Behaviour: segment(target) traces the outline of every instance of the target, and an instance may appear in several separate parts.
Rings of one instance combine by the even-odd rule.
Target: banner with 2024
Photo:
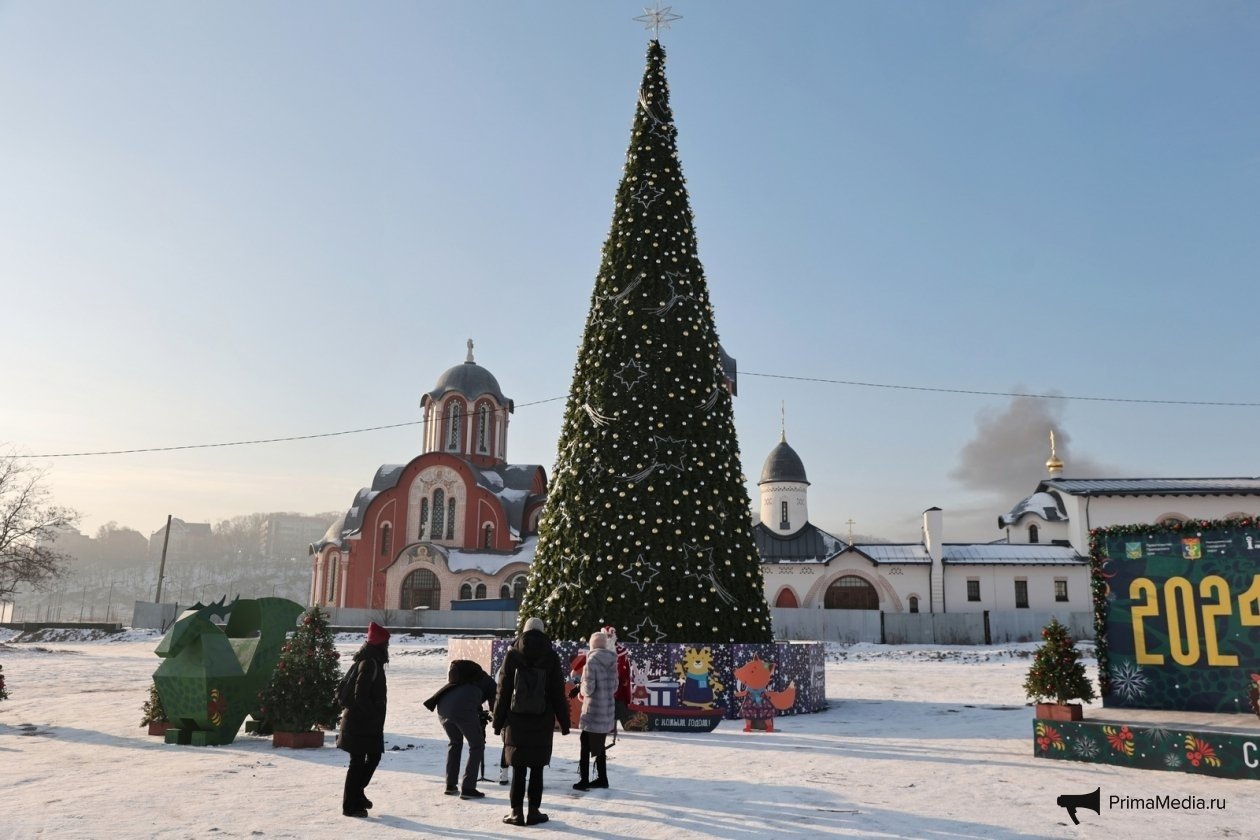
[[[1133,528],[1107,529],[1097,535],[1095,572],[1104,586],[1105,659],[1110,690],[1104,697],[1104,706],[1214,712],[1250,712],[1249,692],[1260,680],[1260,531],[1252,519]]]

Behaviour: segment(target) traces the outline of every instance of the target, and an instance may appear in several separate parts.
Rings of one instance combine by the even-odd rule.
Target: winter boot
[[[500,767],[499,784],[502,785],[506,785],[510,784],[510,773],[508,767]]]
[[[524,815],[519,811],[513,811],[503,817],[502,822],[506,824],[521,826],[526,824]]]
[[[596,779],[588,785],[591,788],[608,788],[609,785],[607,775],[606,752],[601,751],[595,758]]]
[[[549,820],[549,816],[545,813],[535,810],[530,810],[525,819],[525,825],[535,825],[547,822]]]

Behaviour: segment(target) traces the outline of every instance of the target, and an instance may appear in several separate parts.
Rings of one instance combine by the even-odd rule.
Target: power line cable
[[[1260,407],[1259,402],[1242,402],[1105,397],[976,390],[892,384],[750,372],[741,370],[738,375],[862,387],[983,396],[1021,397],[1037,399],[1173,405],[1233,407]]]
[[[1156,399],[1065,395],[891,384],[816,377],[808,377],[745,371],[739,371],[738,375],[784,380],[881,389],[977,396],[1017,397],[1048,400],[1068,400],[1133,404],[1260,408],[1260,402]],[[30,459],[132,454],[266,444],[342,436],[426,424],[428,420],[424,419],[393,424],[314,434],[239,441],[113,450],[72,452],[13,456]],[[514,404],[514,407],[527,407],[567,399],[566,395]],[[494,409],[498,413],[507,409]]]

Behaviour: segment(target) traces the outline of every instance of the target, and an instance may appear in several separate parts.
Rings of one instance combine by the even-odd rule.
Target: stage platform
[[[1086,711],[1086,719],[1074,722],[1033,719],[1033,749],[1036,757],[1224,777],[1260,780],[1260,718],[1253,714],[1226,714],[1126,708],[1105,708]]]

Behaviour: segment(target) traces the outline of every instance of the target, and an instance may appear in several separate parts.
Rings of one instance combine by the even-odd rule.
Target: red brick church
[[[514,403],[503,394],[494,375],[474,361],[473,344],[469,339],[466,360],[442,373],[433,389],[421,397],[424,421],[423,453],[403,465],[381,465],[369,486],[359,490],[348,510],[312,548],[311,603],[324,606],[377,609],[450,609],[450,601],[521,597],[537,538],[538,520],[547,490],[546,473],[540,465],[516,465],[507,463],[508,426]]]

